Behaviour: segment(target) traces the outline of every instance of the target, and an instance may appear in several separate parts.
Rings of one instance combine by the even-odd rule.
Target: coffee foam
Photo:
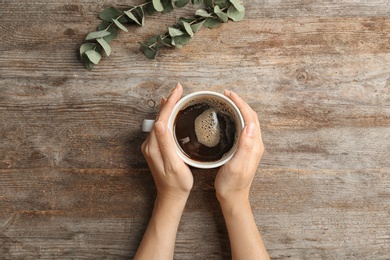
[[[233,117],[233,118],[235,122],[239,122],[239,117],[238,119],[234,111],[226,101],[222,100],[221,100],[217,97],[209,97],[201,96],[203,97],[194,98],[190,100],[181,108],[182,110],[190,106],[200,103],[205,103],[217,109],[221,112]]]
[[[188,107],[194,105],[201,103],[205,103],[225,114],[233,118],[233,121],[237,124],[239,124],[240,120],[234,110],[228,102],[224,100],[217,97],[203,96],[199,97],[196,97],[192,99],[185,103],[181,109],[183,110]],[[236,142],[238,141],[238,137],[240,133],[240,129],[236,129],[236,134],[235,138]],[[223,158],[229,155],[225,154],[222,158]],[[239,125],[234,126],[237,128],[238,126]]]
[[[217,111],[214,107],[206,110],[200,115],[195,119],[195,132],[199,143],[200,143],[208,147],[215,147],[219,143],[220,139],[220,126],[217,115]]]

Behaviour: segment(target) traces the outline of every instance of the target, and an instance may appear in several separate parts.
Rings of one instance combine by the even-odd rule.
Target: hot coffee
[[[203,97],[198,99],[193,99],[186,104],[176,115],[174,126],[174,130],[175,138],[180,148],[185,155],[193,160],[204,162],[210,162],[217,161],[224,157],[232,148],[237,140],[238,126],[237,119],[231,108],[216,98],[210,97]]]

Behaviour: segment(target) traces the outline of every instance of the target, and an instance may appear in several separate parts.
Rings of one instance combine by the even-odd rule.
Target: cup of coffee
[[[244,126],[244,120],[237,106],[228,98],[220,93],[209,91],[200,91],[189,94],[183,97],[176,103],[168,120],[168,128],[172,134],[175,141],[175,147],[178,154],[185,163],[196,168],[215,168],[221,166],[233,157],[237,147],[239,136]],[[142,128],[144,132],[150,132],[154,124],[154,120],[144,120]]]

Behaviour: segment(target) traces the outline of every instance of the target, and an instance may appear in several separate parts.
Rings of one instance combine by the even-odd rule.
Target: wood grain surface
[[[0,259],[131,259],[134,255],[150,217],[155,195],[154,183],[139,147],[147,135],[141,132],[142,119],[156,116],[160,101],[178,81],[182,84],[186,94],[199,90],[233,90],[243,97],[259,115],[266,150],[252,186],[251,201],[258,227],[272,259],[389,259],[390,253],[390,4],[384,0],[333,1],[305,0],[267,1],[246,1],[246,18],[240,23],[229,22],[216,29],[201,29],[183,49],[163,49],[155,60],[147,60],[139,50],[138,42],[162,33],[180,17],[193,14],[197,7],[189,6],[164,15],[147,16],[144,28],[129,27],[130,33],[121,33],[112,44],[112,56],[103,58],[92,72],[87,71],[78,57],[78,49],[86,35],[97,27],[99,12],[112,4],[135,3],[140,1],[112,1],[66,0],[50,1],[2,0],[0,12]],[[175,259],[230,259],[229,239],[213,187],[216,170],[193,169],[195,183],[180,224],[175,251]]]

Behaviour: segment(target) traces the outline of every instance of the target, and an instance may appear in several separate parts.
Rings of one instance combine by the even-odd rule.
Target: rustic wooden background
[[[177,82],[181,82],[187,93],[199,90],[235,90],[259,113],[266,151],[253,184],[251,199],[257,223],[272,259],[390,259],[390,6],[387,0],[326,1],[318,0],[268,0],[246,1],[247,18],[241,23],[230,22],[214,30],[202,29],[184,49],[164,49],[155,61],[147,60],[139,50],[138,42],[163,32],[181,16],[192,14],[196,9],[190,6],[165,15],[147,16],[145,28],[130,28],[130,33],[123,33],[112,43],[113,53],[89,73],[78,58],[78,49],[85,36],[98,26],[98,13],[109,5],[136,1],[46,0],[28,1],[1,0],[0,13],[0,259],[131,259],[139,244],[151,213],[155,192],[153,181],[139,147],[146,137],[140,130],[142,119],[156,116],[160,100]],[[195,184],[178,231],[175,259],[230,259],[229,243],[223,219],[213,191],[214,170],[194,170]]]

